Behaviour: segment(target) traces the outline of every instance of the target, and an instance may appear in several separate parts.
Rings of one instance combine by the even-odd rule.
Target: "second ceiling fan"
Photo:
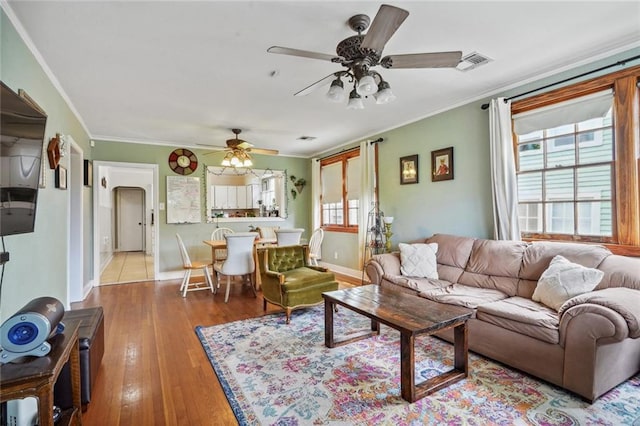
[[[359,14],[351,17],[348,22],[350,28],[359,33],[341,41],[336,48],[336,55],[327,54],[272,45],[267,52],[330,61],[342,65],[345,69],[331,74],[296,93],[295,96],[303,96],[332,81],[327,97],[337,102],[342,100],[345,92],[343,78],[354,86],[349,96],[349,107],[361,108],[361,97],[374,96],[376,103],[383,104],[395,99],[388,82],[383,79],[381,75],[371,68],[379,65],[388,69],[411,68],[454,68],[461,62],[462,51],[405,54],[381,56],[385,45],[408,16],[409,12],[398,7],[382,4],[373,21],[367,15]],[[367,34],[362,33],[368,29]]]
[[[241,129],[234,128],[230,130],[235,134],[235,138],[226,140],[227,147],[225,150],[225,155],[222,161],[222,166],[230,167],[251,167],[253,163],[249,154],[278,155],[279,151],[270,149],[255,148],[252,144],[244,140],[239,139],[238,135],[241,133]]]

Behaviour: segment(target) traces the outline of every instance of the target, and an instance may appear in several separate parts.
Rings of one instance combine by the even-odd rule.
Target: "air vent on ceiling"
[[[308,136],[300,136],[297,140],[307,141],[311,141],[316,139],[316,137]]]
[[[469,54],[462,57],[461,62],[457,65],[456,69],[463,71],[468,71],[493,61],[493,59],[486,56],[477,52],[473,52]]]

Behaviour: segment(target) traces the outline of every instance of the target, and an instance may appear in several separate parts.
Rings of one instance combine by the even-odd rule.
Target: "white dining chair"
[[[318,266],[318,262],[321,258],[321,246],[324,235],[324,232],[322,228],[316,228],[313,232],[310,238],[309,243],[309,262],[311,265]]]
[[[182,293],[182,297],[186,297],[187,292],[192,291],[209,289],[213,294],[215,291],[209,270],[211,263],[205,262],[192,262],[188,252],[180,235],[176,233],[176,235],[183,264],[184,274],[180,290]],[[205,282],[190,282],[191,274],[193,270],[202,270],[204,275]],[[207,286],[202,286],[203,283]]]
[[[227,244],[227,259],[222,263],[217,263],[213,266],[216,273],[217,286],[220,287],[220,275],[226,275],[226,280],[225,303],[229,302],[228,301],[232,276],[243,276],[243,282],[247,282],[247,277],[253,292],[256,297],[255,284],[252,278],[256,268],[254,256],[254,242],[259,234],[255,232],[242,232],[228,234],[224,236]]]
[[[217,241],[224,240],[224,236],[235,232],[232,229],[224,227],[220,228],[216,228],[211,235],[211,240]],[[227,257],[227,249],[215,249],[215,261],[224,261]]]
[[[277,243],[278,246],[284,246],[299,245],[300,243],[301,236],[305,229],[298,228],[294,228],[288,229],[280,228],[275,231]]]

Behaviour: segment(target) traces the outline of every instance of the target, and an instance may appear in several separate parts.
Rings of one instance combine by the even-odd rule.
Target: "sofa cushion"
[[[453,284],[449,286],[420,292],[420,296],[438,302],[462,306],[469,308],[477,308],[479,305],[504,299],[509,296],[497,290],[467,286],[459,284]]]
[[[559,343],[559,316],[557,312],[541,304],[525,298],[519,297],[512,297],[499,301],[480,305],[477,310],[475,318],[515,332],[526,335],[539,340],[554,344]]]
[[[592,245],[573,243],[547,242],[532,242],[527,248],[524,254],[522,267],[520,271],[520,278],[527,280],[537,281],[546,269],[553,258],[557,255],[561,255],[570,261],[591,268],[597,268],[603,261],[606,258],[612,254],[606,247],[597,245]]]
[[[437,259],[438,267],[438,274],[439,278],[453,283],[457,282],[468,262],[475,239],[468,237],[463,237],[445,234],[436,234],[426,239],[426,243],[438,243]]]
[[[399,243],[401,263],[401,272],[404,276],[425,278],[438,279],[436,256],[438,245],[437,243],[423,244],[411,244]]]
[[[462,284],[477,287],[492,288],[500,291],[510,296],[516,296],[519,281],[518,277],[522,262],[523,255],[527,247],[527,243],[520,241],[490,240],[478,239],[474,242],[472,251],[464,272],[457,282]]]
[[[335,281],[335,275],[331,272],[323,272],[307,267],[302,267],[282,272],[282,273],[286,278],[284,286],[290,291],[299,288],[304,288],[310,285],[321,283]]]
[[[595,290],[597,290],[614,287],[625,287],[637,290],[640,290],[640,274],[637,272],[640,271],[640,258],[634,258],[618,255],[610,255],[597,267],[604,272],[604,276],[602,280],[598,285]]]
[[[604,274],[602,271],[592,268],[588,268],[576,263],[571,262],[562,256],[557,254],[552,260],[548,268],[542,273],[532,297],[533,301],[541,302],[547,306],[558,311],[564,302],[575,296],[592,291],[601,280]]]

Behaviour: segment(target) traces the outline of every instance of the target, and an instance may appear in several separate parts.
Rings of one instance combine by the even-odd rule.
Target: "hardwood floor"
[[[223,293],[214,295],[206,291],[190,292],[185,299],[178,292],[180,281],[152,281],[95,287],[85,301],[73,304],[72,308],[103,306],[105,321],[105,353],[87,411],[83,415],[83,425],[231,425],[238,424],[218,380],[194,331],[196,325],[207,326],[264,315],[261,293],[255,298],[250,289],[239,284],[232,285],[229,302],[225,305]],[[278,312],[278,307],[269,305],[267,313]]]

